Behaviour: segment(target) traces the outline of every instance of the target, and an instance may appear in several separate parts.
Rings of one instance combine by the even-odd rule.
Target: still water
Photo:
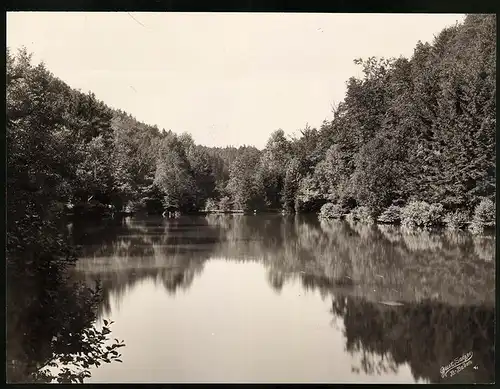
[[[123,363],[111,363],[92,369],[88,383],[125,382],[354,382],[367,383],[494,382],[494,299],[495,277],[493,236],[474,237],[465,232],[412,232],[396,227],[359,225],[346,222],[321,222],[314,218],[269,216],[209,216],[205,217],[157,218],[134,218],[85,226],[68,225],[74,244],[81,245],[81,255],[73,275],[88,284],[101,280],[105,299],[99,309],[99,320],[113,320],[112,334],[127,344],[121,350]],[[441,377],[440,368],[469,352],[473,352],[472,363],[453,377]]]

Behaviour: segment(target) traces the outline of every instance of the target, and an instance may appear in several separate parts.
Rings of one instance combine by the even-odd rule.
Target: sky
[[[109,106],[126,111],[142,122],[179,133],[190,132],[196,143],[209,146],[250,145],[263,148],[272,132],[280,128],[293,135],[306,126],[317,127],[332,117],[331,107],[344,99],[347,79],[352,76],[361,76],[361,67],[352,63],[355,58],[411,56],[418,41],[429,42],[445,27],[463,21],[464,15],[450,14],[325,14],[261,13],[162,13],[8,12],[7,17],[7,47],[14,49],[24,46],[33,54],[34,64],[43,61],[49,70],[72,87],[86,92],[91,91]]]

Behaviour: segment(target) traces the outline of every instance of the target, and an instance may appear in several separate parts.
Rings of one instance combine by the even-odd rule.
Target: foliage
[[[214,166],[215,162],[208,152],[201,148],[194,146],[194,142],[190,136],[189,137],[192,146],[188,147],[187,157],[191,171],[193,176],[194,184],[196,188],[195,197],[195,209],[200,209],[207,200],[209,198],[216,196],[216,177],[214,171]]]
[[[401,220],[401,208],[398,206],[394,205],[390,205],[387,209],[383,211],[377,219],[378,222],[383,223],[394,224],[398,224]]]
[[[471,230],[474,232],[481,232],[485,228],[487,228],[495,226],[496,215],[495,212],[495,203],[487,198],[483,198],[476,207],[474,211],[473,219],[471,223]]]
[[[333,120],[323,125],[317,135],[318,141],[309,154],[319,156],[319,161],[312,165],[313,174],[306,174],[301,183],[297,198],[301,204],[324,201],[338,202],[344,197],[353,197],[357,203],[381,211],[398,198],[440,203],[450,210],[471,207],[483,196],[493,196],[495,179],[494,131],[495,115],[495,57],[496,41],[494,16],[468,15],[464,23],[444,30],[432,44],[417,44],[412,58],[382,59],[371,58],[356,61],[363,69],[364,76],[359,79],[351,78],[348,83],[346,99],[335,107]]]
[[[345,213],[345,211],[340,205],[331,203],[325,203],[321,208],[319,215],[320,218],[329,219],[338,219],[343,217]]]
[[[399,196],[398,173],[398,161],[401,156],[401,149],[399,145],[391,139],[383,138],[379,136],[374,138],[360,148],[359,153],[356,158],[356,167],[351,179],[351,183],[356,198],[358,202],[376,210],[380,210],[386,207],[391,201]]]
[[[114,350],[124,346],[123,341],[108,342],[109,324],[106,320],[100,330],[95,328],[97,310],[102,301],[102,290],[99,283],[94,289],[70,280],[67,270],[68,264],[49,254],[44,254],[39,261],[21,264],[19,260],[9,262],[7,274],[7,357],[8,361],[7,374],[9,382],[50,382],[54,380],[65,383],[70,382],[81,382],[90,375],[88,368],[92,364],[97,367],[103,363],[110,363],[119,358],[119,354]],[[33,252],[24,254],[36,258],[37,254]]]
[[[346,217],[352,220],[368,223],[370,223],[374,221],[374,214],[373,210],[365,206],[359,206],[355,208],[351,210],[351,212]]]
[[[257,179],[256,171],[260,160],[260,151],[255,148],[246,148],[242,153],[238,155],[236,159],[231,165],[229,179],[227,186],[227,190],[230,195],[235,207],[246,211],[263,207],[263,199],[260,194],[262,193],[262,187]]]
[[[495,222],[495,206],[494,202],[486,198],[487,199],[482,199],[480,203],[476,207],[474,211],[474,215],[473,220],[474,222],[483,224],[484,226],[489,227],[494,226]]]
[[[468,212],[464,210],[454,210],[456,211],[449,212],[444,216],[443,220],[447,227],[451,229],[457,229],[462,228],[469,222],[470,218],[469,216],[469,212]]]
[[[109,109],[92,94],[83,94],[70,88],[51,74],[42,63],[34,67],[26,50],[20,50],[16,56],[7,51],[6,127],[7,143],[7,296],[7,340],[8,378],[10,382],[41,381],[49,380],[48,372],[40,372],[38,367],[54,363],[52,357],[57,354],[64,363],[80,352],[79,358],[102,358],[99,347],[93,349],[94,354],[81,355],[89,348],[99,345],[91,329],[95,320],[100,291],[69,282],[68,270],[76,259],[76,253],[58,228],[66,202],[90,204],[94,207],[109,203],[113,189],[111,166],[109,159],[112,149],[111,113]],[[64,369],[57,377],[62,383],[76,379],[81,382],[88,372],[76,375]]]
[[[222,211],[230,211],[232,207],[232,204],[231,200],[228,196],[224,196],[226,197],[221,198],[219,202],[218,209]]]
[[[189,134],[177,134],[142,123],[126,113],[108,107],[93,95],[75,91],[48,72],[44,65],[32,66],[30,55],[24,50],[15,55],[7,51],[7,108],[8,186],[38,188],[49,197],[84,205],[91,196],[104,205],[113,204],[118,211],[131,200],[140,208],[164,200],[166,207],[186,211],[201,209],[209,197],[217,201],[228,195],[237,208],[283,210],[290,212],[317,212],[325,202],[350,203],[369,207],[379,214],[397,199],[422,201],[441,204],[448,210],[473,208],[484,197],[495,197],[496,55],[496,20],[494,15],[467,15],[463,23],[446,28],[437,35],[431,44],[418,42],[411,57],[357,59],[353,62],[362,67],[362,76],[348,79],[345,99],[333,107],[333,119],[324,122],[318,130],[307,125],[295,136],[287,137],[282,129],[272,132],[263,151],[247,146],[222,148],[198,146]]]
[[[54,380],[60,383],[83,383],[85,378],[91,377],[91,373],[89,369],[92,366],[98,367],[103,363],[122,362],[118,349],[125,346],[124,342],[116,340],[110,345],[105,345],[109,339],[107,335],[111,333],[110,326],[113,322],[104,321],[104,325],[100,330],[93,327],[87,328],[82,331],[81,338],[81,351],[71,355],[65,354],[56,354],[33,374],[33,382],[53,382]],[[50,371],[49,367],[55,368],[61,364],[65,366],[56,374]],[[54,338],[54,343],[60,342],[61,336]]]
[[[261,156],[256,179],[260,182],[260,186],[263,190],[264,201],[267,207],[271,209],[278,209],[282,207],[284,184],[287,164],[290,158],[291,150],[291,143],[285,138],[284,131],[280,129],[272,133]]]
[[[295,210],[298,212],[314,212],[320,209],[324,205],[326,201],[323,196],[321,191],[320,184],[317,180],[315,176],[309,174],[299,182],[299,186],[297,191],[297,195],[295,203]]]
[[[401,221],[403,225],[410,227],[414,226],[421,227],[430,227],[439,225],[442,223],[443,213],[443,208],[442,204],[429,204],[424,201],[412,201],[401,209]]]
[[[208,198],[206,201],[205,206],[205,210],[208,211],[213,211],[218,209],[218,205],[216,201],[212,198]]]
[[[155,176],[155,184],[162,190],[163,194],[164,205],[166,209],[174,209],[191,210],[195,207],[196,195],[196,188],[193,175],[190,170],[189,163],[182,144],[176,136],[173,135],[163,138],[160,147]]]
[[[294,157],[294,158],[290,160],[287,166],[285,175],[283,191],[282,198],[283,209],[288,213],[293,213],[295,210],[296,198],[301,178],[302,178],[301,171],[301,164],[299,159]]]

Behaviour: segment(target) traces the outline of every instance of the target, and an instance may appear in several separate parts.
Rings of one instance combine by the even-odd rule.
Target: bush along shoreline
[[[467,229],[475,234],[479,234],[487,230],[495,228],[495,204],[491,199],[483,198],[475,207],[472,213],[465,209],[446,210],[441,203],[434,203],[430,204],[424,201],[410,201],[403,205],[397,205],[393,204],[386,208],[378,211],[366,206],[357,206],[350,208],[346,205],[329,202],[325,203],[321,208],[318,214],[320,219],[344,219],[352,221],[370,224],[371,223],[400,225],[409,228],[434,228],[444,227],[451,230]]]

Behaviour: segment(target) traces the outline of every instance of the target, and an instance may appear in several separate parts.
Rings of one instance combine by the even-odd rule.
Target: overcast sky
[[[7,47],[17,48],[23,45],[33,53],[35,62],[43,60],[52,72],[72,87],[93,92],[108,105],[129,112],[140,121],[177,132],[190,132],[197,143],[210,146],[239,145],[245,144],[263,147],[272,131],[281,128],[289,134],[307,125],[319,127],[323,120],[331,117],[331,104],[342,100],[345,93],[345,83],[350,76],[360,75],[360,67],[353,63],[353,58],[374,56],[395,57],[402,55],[410,58],[418,40],[429,41],[443,28],[463,20],[463,15],[437,14],[360,14],[170,13],[61,13],[17,12],[7,14]]]

